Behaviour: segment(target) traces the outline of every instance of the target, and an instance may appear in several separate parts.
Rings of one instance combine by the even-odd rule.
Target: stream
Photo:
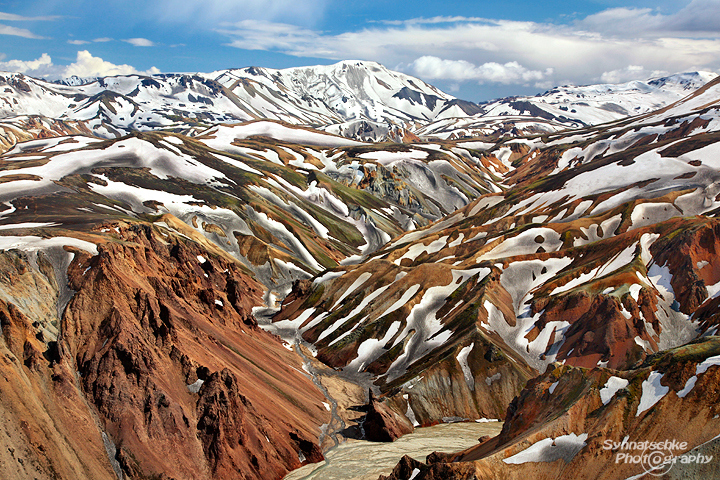
[[[282,329],[270,319],[278,308],[256,308],[253,312],[260,327],[283,338],[302,357],[305,369],[315,384],[325,396],[330,406],[331,419],[329,423],[322,426],[321,443],[328,436],[335,445],[324,453],[326,461],[305,466],[288,474],[283,480],[376,480],[381,474],[386,475],[390,473],[402,456],[407,455],[424,462],[426,456],[435,451],[449,453],[461,451],[478,444],[478,438],[486,435],[495,436],[500,433],[503,423],[496,421],[440,424],[432,427],[419,428],[395,441],[390,443],[351,439],[344,439],[337,434],[345,428],[345,423],[338,414],[338,404],[323,385],[310,360],[302,350],[301,345],[311,348],[295,329]],[[370,388],[369,378],[353,378],[352,381]]]
[[[373,442],[349,439],[325,453],[326,462],[307,465],[288,474],[283,480],[377,480],[378,476],[389,474],[403,455],[408,455],[423,462],[426,456],[434,451],[450,453],[466,449],[477,444],[479,437],[486,435],[496,436],[502,428],[502,422],[465,423],[442,424],[436,426],[416,429],[415,432],[404,436],[392,443]]]

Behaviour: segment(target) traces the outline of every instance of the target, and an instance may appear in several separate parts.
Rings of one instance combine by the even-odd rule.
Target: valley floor
[[[372,442],[350,439],[325,454],[326,459],[324,463],[307,465],[287,475],[284,480],[376,480],[378,476],[389,474],[402,456],[407,455],[417,459],[423,459],[429,454],[436,451],[448,453],[466,449],[477,444],[478,438],[487,435],[494,436],[500,433],[503,423],[493,421],[478,423],[474,422],[445,424],[422,428],[391,443]]]

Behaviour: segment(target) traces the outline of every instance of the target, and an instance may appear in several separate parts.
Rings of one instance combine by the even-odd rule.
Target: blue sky
[[[0,0],[0,69],[51,79],[69,75],[90,76],[132,73],[209,71],[254,65],[275,68],[332,63],[344,59],[372,60],[417,77],[461,98],[478,101],[514,94],[535,94],[559,84],[615,83],[689,70],[720,71],[720,0],[636,1],[595,0],[579,1],[432,1],[226,0],[107,0],[103,2],[83,0]]]

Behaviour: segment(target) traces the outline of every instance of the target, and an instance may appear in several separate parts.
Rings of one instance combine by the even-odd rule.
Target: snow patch
[[[554,439],[550,438],[546,438],[539,441],[532,445],[528,448],[502,461],[507,464],[521,464],[531,462],[553,462],[562,458],[567,464],[587,445],[586,441],[588,437],[587,433],[576,435],[574,432],[569,434],[560,436]]]
[[[93,243],[70,237],[65,237],[61,236],[48,238],[43,238],[35,236],[0,236],[0,250],[16,249],[26,251],[31,251],[42,250],[53,247],[58,247],[71,246],[89,252],[94,255],[98,254],[97,246]]]
[[[664,375],[654,370],[642,384],[642,395],[637,410],[636,417],[652,407],[664,397],[669,392],[669,387],[661,385],[661,380]]]
[[[194,382],[195,383],[189,384],[187,386],[188,390],[192,393],[198,393],[200,389],[204,382],[203,380],[199,379]]]
[[[616,393],[621,389],[625,388],[629,385],[629,381],[625,379],[619,377],[611,376],[607,381],[603,388],[600,389],[600,395],[603,405],[607,405]]]
[[[677,393],[678,397],[683,398],[693,389],[697,381],[698,375],[705,373],[708,369],[712,366],[720,365],[720,355],[710,357],[700,363],[696,367],[696,372],[694,376],[688,379],[683,389]]]
[[[330,309],[330,311],[334,310],[341,302],[351,294],[370,279],[372,277],[372,273],[364,272],[357,277],[353,283],[343,293],[340,297]]]
[[[469,345],[461,349],[456,358],[461,368],[466,382],[470,390],[474,390],[475,386],[474,377],[471,370],[467,360],[468,356],[474,347],[474,342]]]
[[[485,382],[488,386],[492,385],[492,383],[501,379],[503,375],[499,372],[498,372],[493,375],[488,377],[486,377]]]
[[[421,243],[412,244],[404,254],[393,262],[394,264],[399,265],[403,259],[407,258],[413,261],[423,253],[433,254],[443,249],[447,244],[448,236],[444,236],[428,244],[427,246]]]

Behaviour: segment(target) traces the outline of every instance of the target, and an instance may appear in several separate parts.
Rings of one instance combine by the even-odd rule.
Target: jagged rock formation
[[[330,418],[321,401],[325,398],[299,369],[301,361],[276,338],[258,328],[250,308],[261,303],[262,289],[243,266],[220,250],[210,251],[192,240],[147,224],[116,223],[97,229],[114,232],[103,241],[96,235],[97,253],[70,247],[56,251],[56,256],[70,258],[67,283],[74,292],[60,319],[55,308],[61,297],[56,279],[65,263],[53,266],[44,253],[9,251],[3,254],[5,276],[1,288],[6,299],[1,303],[3,365],[3,436],[13,440],[0,465],[4,478],[108,478],[115,472],[128,478],[147,478],[160,475],[170,478],[217,478],[235,475],[250,479],[278,478],[307,461],[321,461],[317,427]]]
[[[375,398],[374,394],[370,390],[369,399],[366,416],[361,420],[365,439],[370,441],[387,442],[393,441],[405,434],[412,433],[414,430],[413,424],[406,418],[395,412],[381,400]]]
[[[594,479],[626,478],[645,472],[643,464],[614,460],[620,454],[655,454],[662,457],[679,457],[675,464],[645,462],[645,468],[657,467],[654,473],[670,472],[662,478],[679,478],[683,473],[709,471],[707,464],[681,461],[682,455],[708,451],[720,432],[718,417],[718,384],[720,380],[720,337],[709,337],[684,346],[654,355],[627,370],[589,369],[559,365],[531,381],[508,408],[505,424],[500,435],[463,452],[452,455],[430,455],[427,464],[404,459],[385,480],[463,479],[522,478],[555,479],[563,478]],[[664,447],[643,451],[643,447],[622,446],[624,439],[637,443],[674,441],[684,447]]]

